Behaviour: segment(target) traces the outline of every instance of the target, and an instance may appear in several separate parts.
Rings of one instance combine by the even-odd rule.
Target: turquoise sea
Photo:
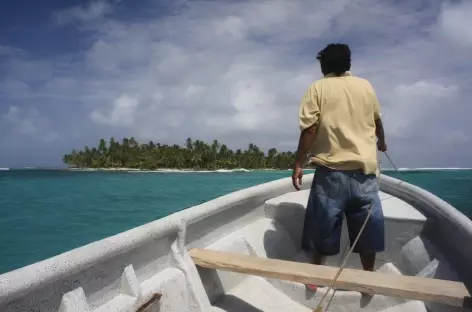
[[[97,240],[110,236],[228,193],[234,191],[273,180],[290,176],[291,171],[264,171],[221,173],[154,173],[100,172],[76,172],[57,170],[12,170],[0,172],[0,274],[50,257]],[[400,174],[406,181],[417,185],[439,196],[472,218],[472,170],[440,170],[438,171],[404,171]],[[386,172],[386,174],[399,177],[397,172]]]

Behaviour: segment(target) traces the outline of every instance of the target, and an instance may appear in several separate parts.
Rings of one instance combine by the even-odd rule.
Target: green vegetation
[[[133,138],[124,138],[121,143],[111,138],[108,143],[104,139],[100,140],[98,147],[90,148],[86,146],[82,151],[73,150],[72,153],[64,155],[63,160],[69,167],[82,168],[117,168],[121,167],[153,170],[161,168],[195,169],[199,170],[208,169],[232,169],[236,168],[259,169],[269,168],[278,169],[287,169],[292,167],[295,159],[295,154],[291,152],[284,152],[280,153],[274,148],[270,149],[266,155],[256,145],[251,143],[245,151],[239,149],[234,151],[215,140],[211,145],[199,140],[194,141],[188,138],[184,147],[177,145],[162,145],[158,143],[150,142],[146,144],[140,144]]]

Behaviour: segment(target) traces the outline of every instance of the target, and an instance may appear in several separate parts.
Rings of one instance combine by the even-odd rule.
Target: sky
[[[375,88],[381,104],[389,155],[399,167],[472,167],[472,107],[470,101],[472,94],[472,1],[404,0],[321,0],[183,1],[145,0],[81,1],[75,0],[3,1],[0,13],[0,167],[62,166],[62,155],[74,149],[96,146],[100,138],[134,137],[138,140],[183,145],[187,137],[209,141],[217,139],[232,148],[243,148],[253,142],[264,150],[274,147],[281,151],[295,150],[298,142],[298,108],[304,92],[313,81],[322,77],[315,54],[330,42],[348,43],[352,50],[352,73],[369,80]]]

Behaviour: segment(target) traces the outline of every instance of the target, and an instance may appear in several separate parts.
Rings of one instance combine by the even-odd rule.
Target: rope
[[[348,253],[345,255],[341,265],[331,285],[324,295],[321,300],[317,306],[313,311],[316,312],[323,312],[323,303],[330,291],[333,289],[338,278],[342,272],[346,264],[358,241],[364,230],[366,225],[369,220],[372,213],[372,210],[374,203],[372,203],[369,208],[368,214],[357,236]],[[335,288],[328,302],[326,307],[325,312],[327,311],[335,295],[337,290]],[[381,156],[378,163],[379,171],[378,183],[380,188],[380,172]],[[344,252],[348,249],[350,243],[348,243]],[[391,163],[391,158],[387,156]],[[396,168],[392,162],[392,165]]]
[[[396,172],[399,176],[400,183],[404,182],[405,180],[405,179],[402,172],[398,169],[387,153],[388,152],[384,152],[389,161],[395,170]]]

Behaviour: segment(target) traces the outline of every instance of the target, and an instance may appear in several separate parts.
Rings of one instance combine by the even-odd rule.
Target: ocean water
[[[236,190],[290,176],[291,171],[264,171],[221,173],[148,173],[106,172],[82,172],[34,170],[0,171],[0,274],[53,256],[69,250],[155,220],[175,212],[201,203]],[[446,170],[442,171],[418,171],[386,172],[386,174],[400,178],[430,191],[450,203],[465,214],[472,218],[472,170]]]

